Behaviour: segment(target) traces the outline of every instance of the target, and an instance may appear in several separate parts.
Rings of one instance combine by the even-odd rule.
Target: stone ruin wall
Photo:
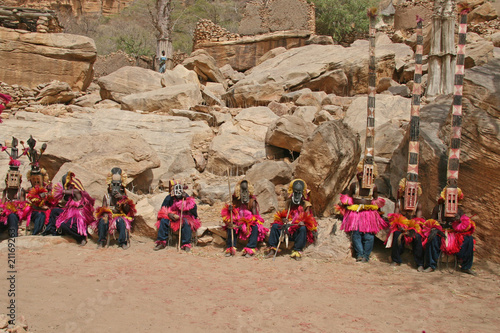
[[[259,0],[252,0],[246,4],[243,16],[239,28],[239,34],[244,35],[254,35],[286,30],[305,30],[315,33],[315,7],[313,3],[309,3],[305,0],[269,0],[265,1]]]
[[[265,34],[280,31],[292,31],[294,30],[307,31],[314,35],[315,31],[315,5],[304,0],[270,0],[266,1],[258,0],[248,1],[245,7],[243,16],[239,28],[239,33],[232,33],[207,19],[202,19],[198,22],[194,32],[193,41],[193,50],[196,50],[200,44],[207,42],[216,42],[237,41],[243,36]]]
[[[197,23],[194,33],[193,42],[193,49],[196,49],[197,45],[204,42],[220,42],[234,40],[238,40],[241,36],[238,34],[231,33],[227,30],[214,23],[210,20],[206,19],[200,19]]]
[[[59,23],[55,12],[51,10],[41,9],[35,9],[19,7],[9,7],[0,5],[0,26],[7,28],[27,30],[27,31],[43,33],[56,33],[61,32],[64,30]]]
[[[101,14],[105,16],[119,13],[135,0],[0,0],[0,5],[11,7],[22,7],[36,9],[48,9],[57,11],[63,13],[71,14],[74,16],[79,16],[83,14]]]

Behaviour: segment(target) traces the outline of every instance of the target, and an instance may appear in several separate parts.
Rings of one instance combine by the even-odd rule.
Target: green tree
[[[350,42],[355,36],[364,35],[368,32],[369,22],[367,15],[367,9],[375,5],[375,0],[312,0],[316,7],[316,31],[318,34],[329,35],[337,42],[341,43]]]

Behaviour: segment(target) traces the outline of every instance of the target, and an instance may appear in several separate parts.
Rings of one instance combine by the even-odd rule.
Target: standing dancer
[[[452,125],[450,143],[448,151],[447,184],[443,190],[432,213],[432,220],[428,220],[425,227],[428,238],[425,251],[425,262],[427,267],[424,272],[433,272],[436,268],[441,252],[447,255],[456,255],[457,259],[461,261],[461,271],[465,273],[475,275],[471,269],[473,261],[474,241],[472,235],[476,227],[475,223],[465,214],[459,205],[464,196],[458,185],[458,179],[462,122],[462,99],[464,72],[465,48],[467,25],[467,14],[471,9],[459,5],[460,13],[459,37],[458,41],[453,102],[452,107]]]
[[[27,232],[31,223],[34,225],[32,233],[33,235],[37,235],[41,233],[45,225],[48,224],[51,208],[57,204],[57,200],[51,195],[52,189],[48,174],[45,169],[40,167],[39,162],[40,159],[46,149],[47,145],[44,143],[39,152],[35,149],[36,141],[31,135],[27,142],[28,148],[26,149],[27,155],[30,161],[31,169],[27,174],[27,177],[31,184],[31,187],[26,195],[29,208],[27,215],[26,230]]]
[[[21,187],[22,180],[22,176],[19,170],[20,163],[19,159],[24,153],[19,154],[18,141],[14,136],[11,142],[6,142],[5,146],[0,144],[0,148],[8,154],[10,159],[9,164],[9,169],[6,176],[5,181],[6,186],[2,193],[2,198],[0,204],[0,233],[7,229],[8,230],[9,238],[18,237],[18,230],[20,221],[25,217],[27,206],[25,199],[25,190]],[[9,147],[11,152],[6,152]]]
[[[388,214],[390,225],[390,230],[388,238],[386,242],[386,247],[391,249],[391,266],[399,266],[402,262],[401,255],[404,251],[405,245],[411,245],[413,250],[414,258],[418,272],[424,271],[423,264],[422,231],[421,227],[425,221],[422,217],[422,207],[418,200],[422,190],[418,181],[419,141],[419,129],[420,109],[422,66],[423,40],[422,30],[423,20],[417,15],[417,43],[415,57],[415,64],[414,81],[412,97],[409,145],[407,175],[400,182],[395,207],[394,214]]]

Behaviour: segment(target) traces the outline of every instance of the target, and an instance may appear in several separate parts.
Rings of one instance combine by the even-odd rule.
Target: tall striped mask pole
[[[362,188],[372,188],[374,183],[374,137],[375,131],[374,127],[375,123],[375,107],[376,85],[376,73],[375,50],[375,27],[377,12],[377,8],[373,7],[368,10],[367,14],[369,18],[369,61],[368,84],[367,120],[366,136],[365,145],[365,150],[363,167]]]
[[[452,217],[456,215],[458,211],[458,182],[461,139],[462,121],[462,100],[464,73],[465,49],[467,26],[467,14],[471,9],[461,7],[460,20],[458,39],[456,64],[455,73],[454,92],[452,108],[452,123],[451,136],[448,154],[447,177],[447,185],[445,195],[445,216]]]
[[[415,62],[414,83],[412,93],[412,102],[411,111],[408,165],[406,179],[406,185],[404,195],[404,210],[415,210],[418,200],[418,173],[419,151],[419,133],[420,111],[420,102],[422,90],[421,88],[422,68],[423,40],[422,29],[424,20],[417,15],[417,28],[416,32],[417,36],[417,42],[415,56]]]

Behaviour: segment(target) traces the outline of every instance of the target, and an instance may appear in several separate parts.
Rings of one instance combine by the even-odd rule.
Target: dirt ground
[[[115,246],[98,250],[92,241],[83,247],[65,241],[27,248],[21,245],[16,247],[16,315],[26,317],[30,332],[385,332],[498,332],[500,325],[500,265],[477,260],[474,267],[479,276],[466,275],[458,272],[438,271],[431,273],[418,273],[412,266],[389,267],[385,250],[378,249],[369,263],[357,263],[352,259],[331,261],[306,258],[297,262],[284,255],[275,260],[263,258],[262,252],[253,258],[236,257],[225,258],[221,249],[210,247],[195,247],[191,253],[179,253],[172,247],[155,253],[152,240],[133,238],[130,250],[123,250]],[[2,310],[6,307],[8,283],[7,278],[1,278],[0,285]],[[5,276],[7,272],[7,251],[3,246],[0,250],[0,260]]]

